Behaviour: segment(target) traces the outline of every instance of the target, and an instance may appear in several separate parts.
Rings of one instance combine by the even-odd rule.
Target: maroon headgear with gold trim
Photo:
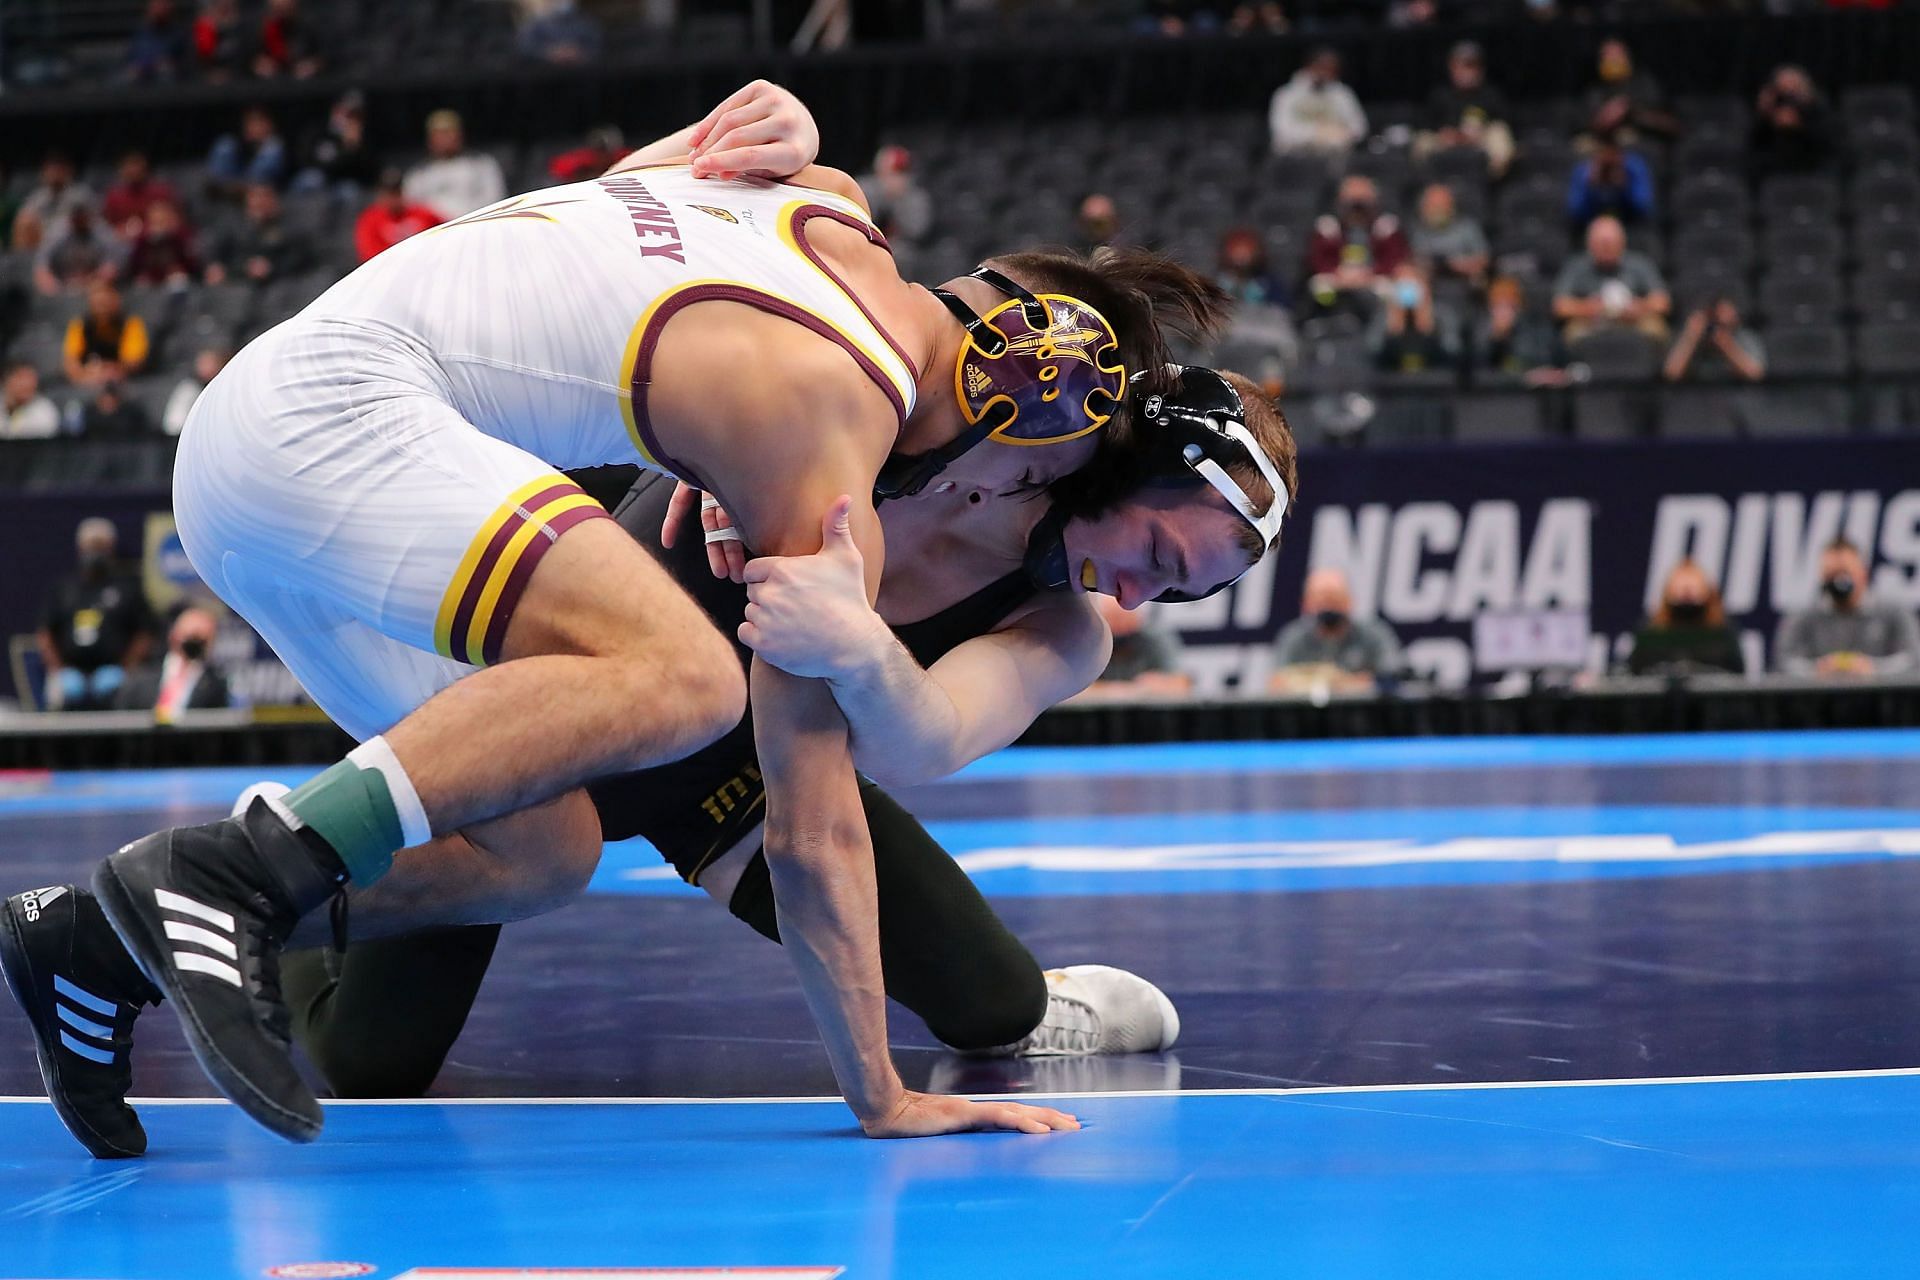
[[[951,462],[985,439],[1022,447],[1060,444],[1080,438],[1105,427],[1125,400],[1128,382],[1115,329],[1096,308],[1067,294],[1035,294],[991,268],[983,266],[969,274],[1010,297],[983,317],[946,289],[932,291],[967,330],[955,366],[955,395],[969,429],[947,445],[926,454],[890,459],[875,490],[882,498],[915,494]]]

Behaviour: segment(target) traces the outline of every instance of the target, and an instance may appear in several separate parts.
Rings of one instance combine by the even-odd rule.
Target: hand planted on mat
[[[807,556],[761,557],[749,560],[744,573],[749,600],[738,636],[742,642],[771,664],[794,675],[830,679],[848,676],[866,667],[878,649],[891,643],[886,627],[867,600],[863,557],[849,527],[850,497],[837,498],[823,520],[823,545],[819,552]]]
[[[709,535],[734,526],[731,517],[718,503],[700,490],[677,481],[661,529],[661,546],[670,549],[676,545],[679,525],[695,506],[699,507],[703,531]],[[738,538],[717,541],[709,536],[706,549],[710,570],[715,578],[726,578],[738,583],[742,582],[748,554]]]
[[[778,180],[794,175],[812,163],[819,150],[819,130],[807,109],[791,92],[763,80],[756,80],[740,89],[716,107],[690,134],[691,171],[696,178],[758,177]]]
[[[1050,1108],[1005,1102],[975,1102],[958,1097],[907,1092],[894,1110],[884,1118],[863,1122],[864,1133],[871,1138],[903,1138],[964,1132],[1009,1130],[1034,1134],[1078,1130],[1081,1126],[1075,1116]]]

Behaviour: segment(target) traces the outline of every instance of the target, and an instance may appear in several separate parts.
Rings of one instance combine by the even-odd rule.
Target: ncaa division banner
[[[1301,457],[1301,507],[1289,518],[1281,552],[1229,593],[1192,605],[1155,606],[1188,643],[1185,663],[1205,692],[1262,687],[1271,668],[1268,645],[1279,628],[1298,614],[1302,582],[1309,569],[1335,565],[1349,573],[1356,613],[1381,617],[1399,633],[1414,671],[1454,688],[1492,676],[1474,665],[1473,620],[1479,613],[1584,615],[1591,629],[1586,668],[1602,672],[1620,658],[1674,562],[1690,552],[1724,592],[1728,620],[1741,632],[1750,674],[1766,670],[1779,616],[1814,601],[1821,549],[1842,533],[1860,547],[1869,568],[1870,596],[1920,609],[1920,440],[1873,439],[1766,441],[1312,451]]]

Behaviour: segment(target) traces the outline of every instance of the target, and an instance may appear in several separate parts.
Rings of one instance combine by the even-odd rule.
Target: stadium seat
[[[1786,226],[1829,225],[1838,220],[1842,204],[1841,188],[1834,179],[1816,175],[1781,175],[1766,180],[1760,187],[1759,210],[1769,227]]]
[[[1573,360],[1587,365],[1595,382],[1642,381],[1654,377],[1662,357],[1659,346],[1642,333],[1631,329],[1605,328],[1589,334],[1569,346],[1569,354]]]
[[[1695,309],[1708,306],[1722,298],[1728,298],[1744,316],[1754,310],[1754,296],[1744,274],[1689,268],[1683,261],[1680,270],[1671,283],[1675,314],[1681,316]]]
[[[1856,363],[1862,373],[1869,376],[1910,377],[1920,372],[1920,362],[1916,362],[1916,353],[1920,353],[1920,323],[1900,324],[1863,324],[1858,329],[1855,343]]]
[[[1547,438],[1550,433],[1541,393],[1521,388],[1517,383],[1510,389],[1503,390],[1490,388],[1457,393],[1452,396],[1452,431],[1455,439],[1463,442],[1486,443],[1536,440]]]
[[[1743,402],[1744,421],[1748,434],[1759,437],[1843,436],[1851,433],[1851,402],[1848,393],[1840,387],[1769,387],[1754,390]]]
[[[1642,438],[1648,435],[1654,419],[1654,392],[1652,388],[1625,389],[1593,388],[1580,388],[1573,393],[1573,427],[1576,438],[1595,440],[1618,440]]]
[[[1744,174],[1746,167],[1745,145],[1742,139],[1705,134],[1686,136],[1676,147],[1673,160],[1675,171],[1691,175],[1700,175],[1712,172],[1733,176]]]
[[[1843,378],[1848,370],[1848,357],[1843,330],[1831,323],[1802,327],[1778,326],[1769,329],[1765,335],[1768,375],[1770,379],[1818,378]]]
[[[1759,294],[1759,308],[1770,325],[1808,326],[1830,324],[1837,320],[1843,307],[1843,292],[1839,279],[1831,275],[1810,275],[1787,272],[1769,275],[1762,282]]]
[[[1850,295],[1853,309],[1863,323],[1906,323],[1920,320],[1920,278],[1912,275],[1897,275],[1870,268],[1859,272],[1850,281]]]
[[[1877,168],[1857,173],[1849,189],[1848,200],[1859,228],[1873,224],[1904,224],[1914,221],[1920,208],[1920,178],[1910,171],[1887,168]]]
[[[1676,236],[1673,247],[1674,261],[1698,270],[1712,270],[1723,275],[1747,271],[1754,261],[1755,249],[1753,238],[1746,232],[1734,229],[1684,228]],[[1629,246],[1634,244],[1634,236],[1629,233]]]
[[[1832,224],[1770,226],[1762,242],[1762,257],[1775,269],[1787,268],[1801,274],[1813,272],[1837,273],[1839,264],[1845,256],[1845,241],[1840,229]]]
[[[1738,436],[1743,418],[1742,398],[1747,394],[1744,388],[1728,386],[1678,386],[1663,388],[1658,397],[1658,435],[1670,439],[1724,439]]]
[[[1855,255],[1860,267],[1904,275],[1920,274],[1920,224],[1882,224],[1865,225],[1856,230]]]
[[[1684,177],[1674,190],[1671,201],[1672,216],[1676,223],[1687,227],[1744,228],[1751,216],[1751,203],[1745,182],[1721,173],[1710,172],[1697,176]]]
[[[1840,114],[1848,122],[1877,119],[1911,122],[1915,119],[1915,105],[1910,89],[1904,84],[1859,85],[1845,90],[1840,96]]]

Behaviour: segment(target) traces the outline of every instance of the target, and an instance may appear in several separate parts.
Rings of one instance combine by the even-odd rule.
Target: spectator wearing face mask
[[[46,670],[46,702],[49,709],[87,710],[108,708],[124,682],[127,669],[140,665],[150,648],[153,629],[151,613],[137,579],[115,563],[117,533],[111,521],[94,516],[81,522],[76,531],[77,571],[56,586],[45,609],[38,642]]]
[[[1342,82],[1340,56],[1330,48],[1313,50],[1304,66],[1272,97],[1269,114],[1271,148],[1275,154],[1305,153],[1337,158],[1346,156],[1368,133],[1368,119],[1354,91]]]
[[[126,311],[121,293],[109,282],[96,282],[89,291],[87,311],[70,321],[63,343],[64,368],[68,381],[77,387],[94,388],[138,374],[144,367],[151,352],[148,330],[142,318]]]
[[[1099,679],[1083,696],[1088,699],[1128,698],[1154,696],[1181,696],[1191,692],[1192,680],[1178,669],[1182,646],[1178,633],[1159,624],[1150,611],[1122,609],[1111,597],[1096,596],[1096,604],[1113,637],[1111,658]]]
[[[113,701],[117,710],[153,711],[157,723],[169,723],[186,711],[224,708],[231,704],[230,688],[223,673],[211,662],[218,629],[217,619],[206,609],[191,607],[182,610],[169,630],[168,649],[157,667],[146,667],[130,675]]]
[[[1382,296],[1382,305],[1377,311],[1368,336],[1377,367],[1388,372],[1414,373],[1452,367],[1458,354],[1457,333],[1450,317],[1442,315],[1436,306],[1426,276],[1411,263],[1400,270]]]
[[[1410,260],[1411,252],[1407,237],[1396,216],[1379,212],[1377,190],[1370,178],[1351,174],[1339,184],[1336,211],[1318,217],[1307,250],[1308,291],[1321,311],[1352,310],[1371,315],[1378,295]]]
[[[1678,123],[1666,106],[1662,88],[1652,74],[1636,66],[1630,47],[1620,38],[1609,38],[1601,42],[1597,52],[1594,84],[1588,94],[1589,134],[1596,139],[1621,134],[1672,138],[1678,131]]]
[[[1485,155],[1488,176],[1496,181],[1505,176],[1517,148],[1509,121],[1510,108],[1502,92],[1486,80],[1484,52],[1475,42],[1464,41],[1454,46],[1448,57],[1448,82],[1434,90],[1429,101],[1429,132],[1419,140],[1422,154],[1459,148],[1478,150]]]
[[[1491,257],[1488,240],[1478,221],[1458,213],[1453,190],[1443,183],[1432,183],[1421,192],[1418,217],[1411,230],[1411,249],[1433,278],[1451,277],[1478,288],[1484,284]]]
[[[1270,686],[1278,692],[1295,692],[1317,687],[1343,691],[1366,691],[1396,677],[1404,666],[1399,641],[1390,627],[1379,619],[1354,617],[1349,581],[1343,571],[1324,567],[1309,574],[1303,594],[1301,616],[1283,628],[1276,639],[1274,654],[1276,668]]]
[[[1920,665],[1920,626],[1912,611],[1890,603],[1869,601],[1865,561],[1857,547],[1842,536],[1824,550],[1820,564],[1820,599],[1813,607],[1787,615],[1780,624],[1775,643],[1775,666],[1782,672],[1801,675],[1862,676],[1908,672]]]
[[[1792,64],[1779,66],[1758,93],[1750,143],[1757,167],[1763,174],[1819,171],[1836,163],[1839,157],[1831,108],[1806,71]]]
[[[1565,381],[1564,360],[1555,328],[1545,317],[1528,310],[1522,285],[1512,276],[1496,277],[1489,286],[1485,311],[1480,318],[1475,341],[1475,357],[1479,368],[1522,378],[1531,385],[1554,385]]]
[[[1744,661],[1735,630],[1726,623],[1721,594],[1697,562],[1688,557],[1674,566],[1663,585],[1659,606],[1635,636],[1626,666],[1632,675],[1682,675],[1704,672],[1743,673]]]
[[[1074,247],[1084,254],[1115,244],[1120,236],[1120,221],[1116,202],[1109,194],[1095,192],[1085,196],[1077,210]]]

